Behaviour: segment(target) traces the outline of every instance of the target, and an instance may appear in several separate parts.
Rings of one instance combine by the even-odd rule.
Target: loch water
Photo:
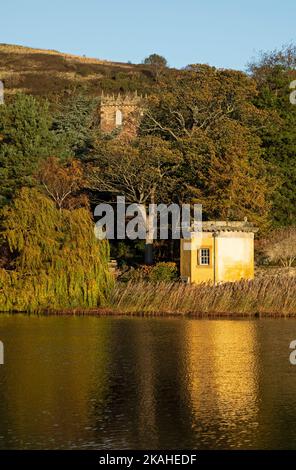
[[[183,318],[78,317],[9,315],[0,314],[0,338],[4,346],[4,365],[0,365],[0,449],[263,449],[296,449],[296,367],[289,362],[290,342],[296,338],[296,319],[202,320]]]

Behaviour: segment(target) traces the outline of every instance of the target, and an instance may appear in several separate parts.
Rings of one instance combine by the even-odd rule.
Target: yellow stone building
[[[198,233],[192,231],[189,239],[181,239],[180,254],[180,274],[182,279],[187,282],[196,283],[205,282],[209,281],[214,283],[238,281],[242,279],[253,279],[254,275],[254,233],[258,230],[248,222],[226,221],[202,222],[202,231]]]

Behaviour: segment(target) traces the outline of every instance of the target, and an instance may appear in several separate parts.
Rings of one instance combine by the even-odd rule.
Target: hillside
[[[98,94],[103,90],[107,92],[130,91],[138,90],[140,92],[145,93],[150,89],[153,82],[153,75],[149,67],[142,65],[110,62],[103,60],[73,55],[50,50],[35,49],[23,46],[0,44],[0,78],[4,83],[7,97],[17,92],[24,92],[36,95],[46,95],[63,93],[67,89],[81,87],[87,88],[92,94]]]

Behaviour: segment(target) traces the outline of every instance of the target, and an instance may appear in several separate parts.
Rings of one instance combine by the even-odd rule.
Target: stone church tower
[[[114,95],[104,95],[102,92],[100,106],[100,128],[103,133],[111,133],[116,130],[118,130],[118,138],[132,138],[136,136],[137,131],[141,117],[143,113],[143,99],[142,95],[140,96],[135,92],[134,94],[120,95],[122,94]]]

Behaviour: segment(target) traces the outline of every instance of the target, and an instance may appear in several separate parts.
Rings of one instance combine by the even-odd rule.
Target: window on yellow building
[[[201,248],[199,251],[199,264],[202,265],[210,265],[210,249],[208,248]]]

